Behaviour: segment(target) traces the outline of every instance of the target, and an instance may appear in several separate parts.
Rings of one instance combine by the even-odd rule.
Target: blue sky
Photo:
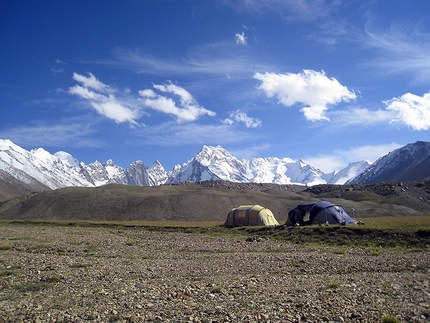
[[[127,167],[132,161],[141,160],[148,166],[158,159],[169,171],[176,164],[187,162],[205,145],[220,145],[239,158],[270,157],[300,158],[325,172],[341,169],[351,162],[367,159],[372,161],[401,146],[418,140],[429,141],[430,115],[430,0],[370,0],[236,0],[56,1],[7,1],[0,2],[0,138],[9,139],[26,149],[42,147],[52,153],[63,149],[85,163],[112,159],[118,166]]]

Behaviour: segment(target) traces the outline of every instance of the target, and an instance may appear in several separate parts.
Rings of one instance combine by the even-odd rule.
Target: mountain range
[[[96,187],[108,184],[120,184],[138,186],[154,186],[166,184],[175,184],[189,181],[196,182],[211,180],[220,180],[243,183],[297,184],[310,186],[318,184],[367,184],[379,182],[421,180],[430,176],[430,143],[424,142],[418,142],[404,146],[382,157],[372,164],[368,161],[360,161],[350,164],[345,168],[339,171],[327,174],[301,160],[274,157],[246,159],[238,159],[220,146],[203,146],[195,156],[185,163],[176,165],[171,171],[167,171],[159,161],[155,161],[149,168],[141,160],[133,162],[125,169],[117,165],[111,159],[102,164],[98,161],[88,164],[79,161],[70,154],[63,151],[52,154],[42,148],[33,149],[29,151],[24,149],[7,139],[0,139],[0,181],[10,185],[23,185],[26,191],[37,191],[67,187]]]
[[[385,182],[407,182],[424,180],[430,178],[430,142],[417,141],[416,143],[406,145],[380,158],[361,173],[346,182],[348,184],[371,184]]]

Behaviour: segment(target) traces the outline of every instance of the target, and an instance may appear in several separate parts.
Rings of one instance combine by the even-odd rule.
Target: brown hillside
[[[35,180],[30,183],[25,183],[16,179],[12,176],[1,170],[0,171],[0,203],[11,199],[17,197],[33,192],[38,192],[46,190],[50,190],[48,187]]]
[[[146,187],[142,187],[118,185],[111,185],[95,188],[65,188],[52,191],[41,192],[31,198],[16,204],[0,214],[0,218],[5,219],[63,219],[86,220],[176,220],[199,221],[224,221],[227,214],[232,208],[242,204],[258,204],[269,207],[276,214],[284,213],[288,206],[288,201],[300,198],[295,193],[285,191],[284,196],[251,190],[229,190],[210,188],[195,184],[187,184],[185,185],[169,185]]]
[[[347,186],[337,185],[321,185],[310,187],[291,185],[259,184],[252,183],[244,184],[219,181],[207,181],[207,182],[145,187],[118,185],[111,185],[95,188],[82,188],[72,187],[38,193],[25,199],[14,205],[0,203],[0,219],[47,219],[70,220],[97,220],[114,221],[131,220],[224,221],[228,212],[233,208],[245,204],[258,204],[270,208],[280,223],[285,222],[289,210],[301,203],[325,199],[337,204],[342,204],[352,217],[366,217],[400,215],[417,215],[430,214],[430,182]]]

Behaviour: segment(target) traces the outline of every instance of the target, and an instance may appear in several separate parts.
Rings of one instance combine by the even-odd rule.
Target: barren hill
[[[246,184],[221,181],[205,181],[205,182],[143,187],[119,185],[108,185],[96,188],[71,187],[50,191],[45,191],[22,198],[19,203],[5,202],[0,204],[0,219],[100,220],[118,221],[141,220],[202,221],[224,221],[228,212],[233,208],[245,204],[258,204],[270,208],[280,223],[285,222],[289,210],[301,203],[324,199],[343,206],[352,217],[366,217],[400,215],[417,215],[430,214],[430,181],[409,183],[386,183],[371,185],[321,185],[309,187],[294,185],[261,184],[251,183]]]

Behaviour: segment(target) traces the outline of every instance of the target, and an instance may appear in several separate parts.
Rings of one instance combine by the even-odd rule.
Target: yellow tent
[[[243,205],[233,209],[228,213],[228,215],[224,225],[227,227],[250,226],[274,226],[279,225],[278,221],[275,218],[271,210],[267,208],[263,207],[259,205]]]

